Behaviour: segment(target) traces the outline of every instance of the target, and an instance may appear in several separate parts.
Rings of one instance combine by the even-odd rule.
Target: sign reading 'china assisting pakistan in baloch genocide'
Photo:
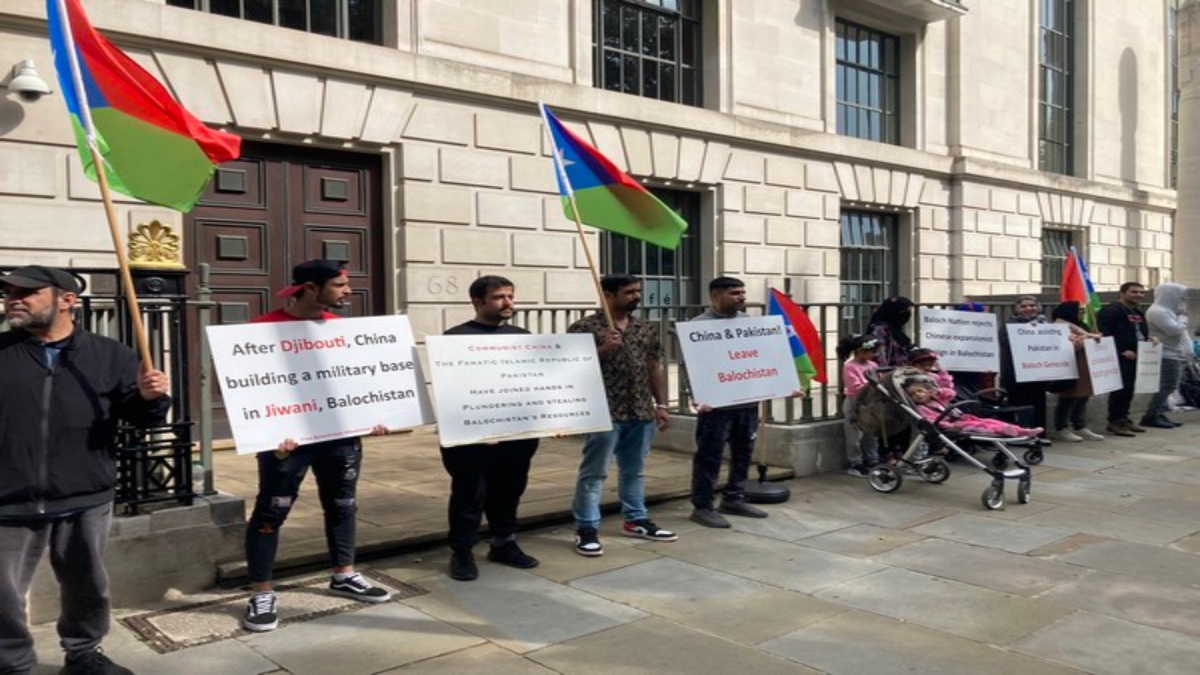
[[[210,326],[207,330],[218,379],[239,454],[272,450],[289,437],[300,444],[363,435],[379,424],[396,430],[432,423],[433,418],[415,353],[408,317],[388,316],[332,320]]]
[[[799,389],[799,379],[781,318],[776,316],[723,320],[702,320],[677,323],[677,329],[694,400],[698,404],[705,404],[717,407],[793,396]]]
[[[438,416],[438,431],[441,444],[446,447],[492,441],[605,431],[611,430],[611,422],[593,336],[589,334],[497,334],[476,335],[428,336],[427,346]]]

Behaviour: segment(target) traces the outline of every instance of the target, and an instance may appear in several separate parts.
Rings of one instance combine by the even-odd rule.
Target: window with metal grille
[[[1073,141],[1074,111],[1074,63],[1075,7],[1074,0],[1040,0],[1039,165],[1042,171],[1071,175],[1074,170],[1074,145]]]
[[[595,0],[595,85],[604,89],[695,106],[702,106],[701,29],[700,0]]]
[[[1075,245],[1074,232],[1067,230],[1060,230],[1044,228],[1042,236],[1042,284],[1043,292],[1057,292],[1061,287],[1066,259],[1069,255],[1070,247]]]
[[[899,222],[898,215],[865,211],[844,211],[841,216],[840,253],[841,261],[841,302],[843,306],[840,327],[842,335],[852,335],[863,332],[872,311],[887,297],[898,294],[898,275],[899,259],[897,249]]]
[[[837,134],[892,144],[900,144],[899,110],[900,106],[900,38],[857,24],[837,19],[835,48],[836,64]]]
[[[356,41],[375,44],[382,43],[382,0],[167,0],[168,5],[190,9]]]
[[[1170,0],[1168,11],[1168,43],[1169,77],[1168,87],[1169,105],[1169,146],[1168,187],[1175,189],[1178,183],[1179,144],[1179,107],[1180,97],[1178,48],[1179,50],[1178,29],[1179,0]]]
[[[652,193],[681,216],[688,224],[679,247],[674,251],[612,232],[602,231],[600,239],[600,267],[604,274],[628,274],[642,280],[642,302],[645,307],[691,305],[701,304],[701,295],[699,282],[700,256],[699,240],[700,224],[700,197],[698,193],[672,190],[652,189]]]

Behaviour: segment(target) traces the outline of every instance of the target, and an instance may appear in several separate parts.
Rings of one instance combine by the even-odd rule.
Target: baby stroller
[[[1033,422],[1032,407],[1008,404],[1006,390],[994,386],[995,382],[995,375],[975,372],[952,372],[957,394],[955,401],[974,402],[974,407],[970,412],[980,417],[1001,419],[1010,422],[1028,426]],[[1043,441],[1039,438],[1013,439],[1009,444],[1027,447],[1023,454],[1024,461],[1031,465],[1039,465],[1044,459]],[[1000,468],[1004,468],[1007,458],[998,452],[993,458],[993,462]],[[968,448],[967,451],[974,453],[975,448]]]
[[[1018,480],[1017,501],[1023,505],[1031,499],[1031,468],[1008,448],[1008,443],[1029,440],[958,432],[944,428],[941,424],[958,410],[975,407],[976,401],[958,401],[951,404],[934,420],[927,420],[918,411],[904,389],[914,378],[926,378],[919,370],[910,368],[878,369],[871,377],[873,385],[861,395],[856,420],[865,433],[876,433],[885,435],[901,422],[912,429],[911,439],[903,455],[892,462],[880,464],[872,468],[867,481],[877,492],[892,493],[903,485],[905,470],[930,483],[942,483],[950,477],[951,469],[945,458],[956,457],[989,475],[992,480],[981,496],[982,505],[989,510],[1003,509],[1005,502],[1005,479]],[[973,455],[980,449],[993,450],[1004,462],[994,461],[989,464],[980,461]]]

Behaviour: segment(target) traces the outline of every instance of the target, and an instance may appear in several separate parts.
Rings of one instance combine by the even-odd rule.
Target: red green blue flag
[[[573,204],[577,206],[579,221],[597,228],[621,234],[673,250],[677,248],[687,224],[680,216],[576,134],[562,124],[544,104],[538,104],[550,134],[558,184],[566,217],[575,219]]]
[[[1060,289],[1060,298],[1062,302],[1073,301],[1080,302],[1080,321],[1090,329],[1096,330],[1097,326],[1096,315],[1102,306],[1100,299],[1095,290],[1086,265],[1074,246],[1071,246],[1064,267],[1063,277]]]
[[[92,27],[79,0],[47,0],[49,32],[59,84],[74,127],[77,143],[86,174],[95,181],[96,171],[88,139],[93,139],[105,165],[105,174],[112,188],[131,197],[188,212],[201,195],[219,163],[240,157],[240,137],[208,128],[174,100],[162,84]]]
[[[778,290],[770,288],[767,306],[767,314],[781,317],[784,322],[788,340],[802,387],[807,391],[812,380],[825,384],[828,382],[822,345],[815,327],[805,311],[786,295]]]

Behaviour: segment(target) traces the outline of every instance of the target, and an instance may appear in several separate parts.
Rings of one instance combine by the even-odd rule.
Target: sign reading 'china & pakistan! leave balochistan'
[[[778,315],[724,320],[704,320],[677,323],[677,330],[692,391],[692,398],[696,403],[718,407],[793,396],[799,389],[799,379],[782,320]]]
[[[433,422],[407,316],[387,316],[332,320],[209,326],[207,332],[228,417],[239,453],[253,453],[276,449],[281,441],[291,438],[301,444],[364,435],[376,424],[399,430]]]
[[[611,421],[593,335],[589,334],[498,334],[476,335],[428,336],[427,346],[436,402],[440,443],[446,447],[491,441],[604,431],[611,430]]]

